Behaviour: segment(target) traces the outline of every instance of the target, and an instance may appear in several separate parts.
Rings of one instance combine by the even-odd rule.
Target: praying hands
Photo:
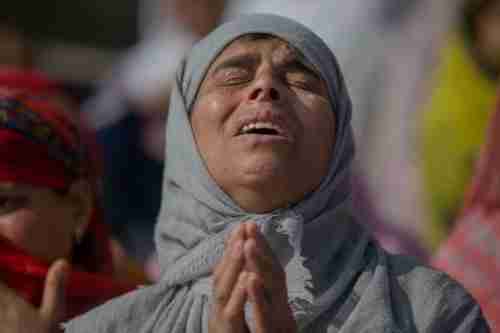
[[[285,272],[257,227],[254,223],[244,223],[236,228],[231,234],[226,244],[226,248],[223,257],[214,270],[214,298],[209,321],[209,333],[244,333],[249,331],[245,318],[244,307],[247,302],[251,303],[254,321],[252,325],[255,329],[254,333],[264,333],[297,332],[297,328],[288,302]]]

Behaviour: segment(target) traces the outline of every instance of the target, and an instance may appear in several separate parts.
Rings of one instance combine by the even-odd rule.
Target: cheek
[[[306,153],[308,160],[317,162],[315,168],[317,168],[316,172],[323,174],[327,172],[328,166],[332,157],[335,140],[335,118],[333,112],[328,108],[313,112],[309,112],[309,114],[305,115],[303,122],[304,123],[306,140],[304,140]]]
[[[310,123],[308,131],[313,134],[311,134],[311,142],[314,146],[316,151],[319,149],[321,154],[326,158],[332,154],[335,138],[335,131],[333,121],[331,117],[322,116],[316,118],[314,122]]]
[[[53,257],[61,257],[65,255],[70,247],[73,239],[73,234],[70,223],[68,223],[69,216],[65,210],[59,209],[58,210],[47,208],[41,209],[23,209],[9,215],[0,217],[0,235],[6,238],[16,245],[31,254],[50,261]]]
[[[217,135],[225,133],[227,121],[237,106],[236,98],[234,95],[221,93],[213,94],[208,94],[200,98],[200,100],[195,104],[191,120],[193,131],[197,139],[202,141],[197,143],[202,144],[206,141],[216,139]]]
[[[28,248],[40,238],[40,233],[45,234],[47,228],[42,227],[39,216],[31,210],[27,209],[23,209],[13,213],[0,217],[0,234],[18,246],[24,248]]]
[[[333,147],[335,135],[335,116],[330,107],[329,104],[322,99],[318,100],[317,98],[312,97],[307,99],[303,99],[304,105],[305,106],[304,111],[300,113],[301,121],[304,125],[307,136],[318,143],[324,144]]]

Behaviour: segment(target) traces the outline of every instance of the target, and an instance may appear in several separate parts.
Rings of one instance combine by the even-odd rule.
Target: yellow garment
[[[422,172],[425,193],[431,215],[427,229],[426,241],[434,249],[447,235],[452,222],[461,206],[465,189],[471,178],[474,166],[480,147],[483,142],[489,117],[493,110],[496,92],[496,84],[482,73],[461,39],[455,37],[444,50],[442,61],[435,74],[435,85],[431,93],[429,103],[422,116],[421,141]]]

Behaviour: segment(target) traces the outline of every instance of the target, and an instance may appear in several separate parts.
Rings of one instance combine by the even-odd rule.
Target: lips
[[[250,112],[246,112],[245,117],[240,118],[236,123],[235,136],[247,136],[253,135],[281,138],[285,138],[289,140],[292,138],[292,132],[291,127],[286,120],[280,113],[267,110],[263,111],[260,111],[253,114]]]
[[[272,135],[283,135],[284,131],[280,126],[271,122],[267,122],[255,121],[244,125],[240,128],[239,135],[251,134]]]

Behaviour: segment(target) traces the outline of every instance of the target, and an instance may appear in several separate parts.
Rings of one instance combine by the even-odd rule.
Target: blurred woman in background
[[[3,68],[0,73],[0,186],[0,299],[13,291],[34,307],[39,307],[42,314],[44,300],[48,297],[44,284],[51,283],[59,286],[58,296],[65,295],[66,313],[55,315],[61,320],[79,314],[113,297],[135,288],[136,284],[146,280],[117,270],[117,263],[114,256],[117,252],[102,221],[100,166],[98,162],[96,149],[85,129],[81,128],[70,100],[60,93],[55,83],[40,74]],[[0,318],[4,317],[8,311],[8,305],[0,311]],[[68,264],[58,260],[63,259],[71,264],[71,271]]]
[[[498,258],[500,251],[500,94],[497,98],[497,107],[489,122],[485,143],[481,150],[481,154],[475,169],[474,176],[469,186],[464,200],[464,204],[450,236],[440,247],[432,262],[434,266],[445,271],[464,285],[479,302],[490,325],[492,331],[497,332],[500,328],[500,269],[500,262]]]
[[[467,0],[463,8],[460,28],[443,51],[442,62],[435,75],[434,87],[426,110],[422,117],[421,139],[422,159],[422,171],[425,195],[430,211],[430,220],[426,237],[431,247],[435,248],[448,234],[461,206],[466,185],[470,182],[475,162],[478,156],[490,114],[493,109],[500,66],[500,0]]]

